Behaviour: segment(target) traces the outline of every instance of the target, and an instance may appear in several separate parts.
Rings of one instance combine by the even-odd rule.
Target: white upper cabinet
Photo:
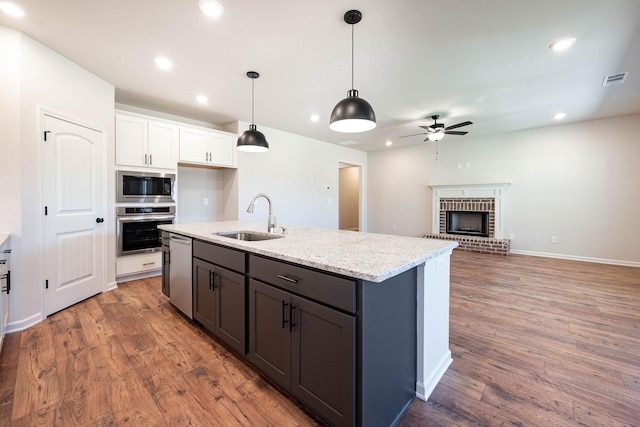
[[[234,148],[236,135],[220,131],[189,128],[184,128],[180,127],[180,147],[179,162],[184,163],[225,167],[234,167]]]
[[[175,154],[178,146],[178,127],[168,123],[158,122],[128,115],[116,114],[116,164],[120,165],[146,167],[165,169],[176,169],[177,163]]]

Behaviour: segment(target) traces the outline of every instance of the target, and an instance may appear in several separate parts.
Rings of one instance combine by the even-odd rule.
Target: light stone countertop
[[[11,234],[0,234],[0,246],[1,246],[9,239],[10,235]]]
[[[223,221],[218,222],[165,225],[159,225],[160,229],[185,236],[207,241],[242,250],[346,276],[373,282],[381,282],[421,264],[430,259],[449,252],[458,246],[458,242],[420,238],[304,227],[287,227],[287,234],[284,238],[260,241],[242,241],[216,235],[223,232],[252,231],[266,233],[266,222]],[[277,232],[281,233],[281,228],[277,228]]]

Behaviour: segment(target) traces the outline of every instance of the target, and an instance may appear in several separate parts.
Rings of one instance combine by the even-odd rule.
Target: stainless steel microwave
[[[174,192],[175,174],[145,172],[123,171],[117,171],[117,181],[116,185],[117,191],[116,203],[161,203],[174,202]]]

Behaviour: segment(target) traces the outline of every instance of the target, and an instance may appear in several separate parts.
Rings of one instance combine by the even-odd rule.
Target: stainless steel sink
[[[241,231],[237,232],[229,232],[215,233],[216,235],[233,239],[245,241],[257,241],[270,240],[277,239],[285,237],[284,235],[273,234],[261,233],[249,231]]]

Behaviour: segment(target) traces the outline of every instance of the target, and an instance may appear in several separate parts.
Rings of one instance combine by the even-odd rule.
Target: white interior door
[[[44,114],[44,164],[45,246],[45,278],[48,284],[45,290],[45,312],[47,316],[101,292],[103,288],[104,274],[102,169],[102,133],[92,129]]]

